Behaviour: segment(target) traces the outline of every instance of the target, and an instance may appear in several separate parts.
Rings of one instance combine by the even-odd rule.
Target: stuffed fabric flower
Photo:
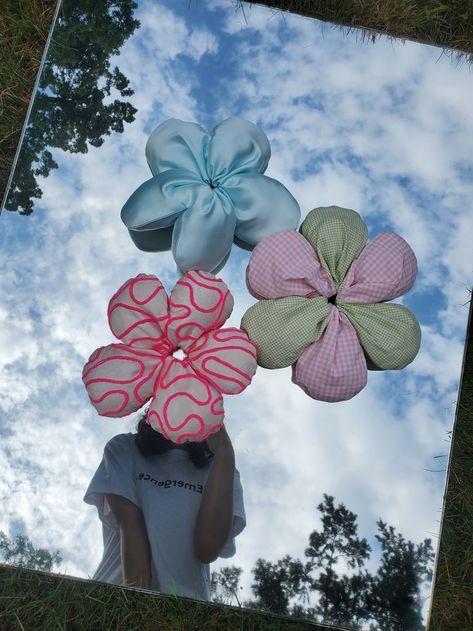
[[[297,228],[300,218],[300,210],[297,201],[281,183],[264,175],[271,153],[268,139],[260,129],[248,121],[232,118],[216,126],[210,134],[197,124],[171,119],[160,125],[151,135],[146,146],[146,155],[153,177],[145,182],[132,194],[121,211],[121,217],[137,247],[146,251],[163,251],[171,249],[178,266],[182,272],[198,269],[215,273],[223,267],[229,256],[233,241],[245,249],[251,249],[264,237],[275,232]]]
[[[137,410],[152,398],[147,421],[156,430],[175,443],[204,440],[208,435],[218,430],[223,422],[224,414],[222,394],[238,394],[248,386],[256,370],[256,350],[245,332],[236,328],[220,328],[233,310],[233,298],[225,283],[211,274],[199,271],[188,272],[178,283],[168,297],[158,277],[141,274],[125,283],[111,299],[108,309],[109,324],[112,332],[122,342],[97,349],[90,357],[83,370],[83,380],[91,402],[100,415],[118,417],[127,415]],[[184,360],[172,355],[179,350],[184,354]]]
[[[250,307],[243,317],[241,325],[255,344],[258,352],[258,364],[267,368],[293,367],[293,381],[314,399],[333,402],[350,399],[367,384],[367,369],[401,369],[411,362],[418,352],[421,336],[419,324],[411,312],[402,305],[384,302],[402,295],[410,289],[415,279],[417,268],[415,255],[407,243],[393,232],[379,234],[367,243],[367,229],[357,212],[333,206],[311,210],[298,231],[287,231],[272,235],[260,242],[253,251],[247,270],[247,284],[251,294],[262,301]]]

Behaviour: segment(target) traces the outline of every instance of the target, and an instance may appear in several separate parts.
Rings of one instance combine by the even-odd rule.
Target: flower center
[[[172,353],[172,356],[176,359],[180,361],[182,361],[186,359],[187,357],[186,353],[182,350],[180,349],[178,349]]]
[[[336,300],[337,296],[337,294],[333,294],[335,295],[331,296],[327,299],[329,303],[335,305]]]
[[[212,190],[217,188],[221,185],[220,184],[218,180],[213,181],[211,180],[204,180],[204,182],[208,184]]]

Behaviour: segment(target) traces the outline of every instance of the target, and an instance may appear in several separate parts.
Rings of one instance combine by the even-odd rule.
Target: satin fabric
[[[216,273],[226,264],[233,243],[250,251],[260,240],[273,233],[297,228],[300,218],[300,208],[294,197],[280,182],[264,175],[271,155],[270,144],[265,134],[253,122],[232,118],[224,121],[208,133],[197,124],[173,119],[164,122],[152,133],[147,143],[145,153],[153,177],[139,186],[122,208],[121,217],[137,247],[147,252],[171,250],[181,273],[195,269]]]

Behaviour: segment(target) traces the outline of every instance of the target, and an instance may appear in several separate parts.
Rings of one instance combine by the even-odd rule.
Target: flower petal
[[[172,347],[164,335],[165,326],[169,317],[168,308],[168,299],[164,287],[158,278],[152,275],[139,274],[135,278],[127,280],[114,295],[110,301],[108,309],[108,317],[111,330],[115,336],[129,346],[139,348],[152,349],[165,354],[171,352]]]
[[[367,244],[357,259],[353,261],[343,284],[343,288],[338,294],[337,299],[344,302],[357,303],[373,303],[391,300],[404,294],[412,287],[417,273],[417,261],[414,253],[405,240],[394,232],[378,234],[374,239]]]
[[[327,273],[334,281],[337,289],[339,289],[353,261],[361,252],[367,241],[368,231],[359,214],[352,210],[342,208],[335,206],[317,208],[310,211],[300,227],[300,232],[310,243],[316,252],[321,263]]]
[[[179,215],[188,208],[194,204],[201,188],[209,188],[199,181],[188,171],[181,169],[173,169],[156,176],[145,182],[134,191],[121,210],[121,218],[129,230],[136,231],[156,230],[172,226]]]
[[[212,269],[211,273],[215,275],[224,267],[230,257],[231,251],[228,252],[228,253],[217,266],[217,267]],[[185,273],[185,271],[180,269],[181,268],[177,267],[178,271],[182,277]]]
[[[320,337],[325,327],[332,308],[325,298],[321,297],[307,299],[302,297],[291,296],[274,300],[265,300],[257,303],[248,309],[242,319],[241,326],[248,334],[249,338],[255,345],[257,349],[257,359],[260,366],[273,369],[286,367],[294,363],[305,349]]]
[[[179,268],[184,272],[196,269],[213,272],[220,268],[231,250],[235,227],[235,216],[233,208],[228,198],[222,191],[206,186],[202,186],[191,207],[177,219],[174,228],[172,249],[175,260]]]
[[[413,361],[419,349],[421,340],[421,332],[419,324],[413,314],[404,305],[389,303],[361,304],[337,303],[338,308],[348,316],[355,330],[367,356],[378,369],[386,370],[401,369]]]
[[[226,180],[223,187],[233,203],[236,216],[235,237],[252,247],[268,235],[278,232],[290,230],[296,230],[300,219],[300,208],[298,203],[288,190],[278,181],[263,175],[250,173],[246,174],[233,175]]]
[[[184,351],[204,334],[211,330],[221,327],[231,313],[234,305],[233,298],[226,284],[220,279],[209,273],[200,271],[191,271],[178,281],[169,298],[170,317],[165,332],[168,339],[174,347],[180,346]]]
[[[136,411],[152,396],[155,382],[163,364],[165,357],[156,352],[136,349],[120,344],[114,344],[97,349],[91,356],[83,369],[82,378],[92,404],[101,416],[122,417]]]
[[[151,230],[142,230],[138,231],[129,229],[129,234],[136,247],[141,250],[147,252],[163,252],[171,250],[172,246],[172,237],[174,226],[166,228]]]
[[[157,127],[150,136],[146,144],[145,153],[151,172],[155,175],[162,173],[170,169],[186,169],[192,173],[200,180],[208,179],[205,158],[210,135],[197,124],[176,119],[169,119]]]
[[[224,394],[237,394],[243,391],[251,382],[257,367],[255,345],[250,342],[246,333],[240,329],[234,328],[227,328],[211,331],[204,335],[188,349],[188,359],[195,371],[209,382],[220,392]]]
[[[221,426],[224,418],[223,401],[222,395],[210,384],[195,372],[189,362],[181,361],[169,356],[165,361],[156,385],[156,394],[151,404],[147,418],[150,425],[157,431],[163,434],[167,439],[179,444],[190,441],[196,442],[204,440]]]
[[[218,125],[211,131],[211,137],[208,145],[207,164],[208,173],[212,181],[219,181],[221,185],[229,175],[243,173],[265,173],[271,154],[270,144],[264,132],[251,122],[236,118],[229,118]]]
[[[367,368],[364,355],[355,331],[347,317],[334,308],[331,313],[326,329],[320,339],[309,346],[294,365],[292,381],[298,385],[311,397],[319,401],[334,402],[348,400],[360,392],[365,386],[367,382]]]
[[[289,296],[298,296],[321,295],[329,297],[336,293],[335,286],[321,265],[312,247],[304,237],[296,231],[285,231],[269,235],[257,244],[252,253],[246,272],[246,281],[249,292],[256,298],[273,299]]]

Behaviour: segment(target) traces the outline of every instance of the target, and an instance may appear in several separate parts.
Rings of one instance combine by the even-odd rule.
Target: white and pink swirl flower
[[[233,310],[233,298],[225,283],[209,272],[191,271],[178,281],[169,298],[159,278],[151,275],[140,274],[124,283],[111,299],[108,309],[108,318],[111,330],[121,342],[96,349],[85,365],[82,377],[91,402],[101,416],[122,417],[136,411],[151,399],[147,422],[157,431],[173,442],[201,441],[221,427],[224,417],[223,394],[239,394],[249,385],[256,370],[256,348],[243,330],[235,328],[221,328]]]

